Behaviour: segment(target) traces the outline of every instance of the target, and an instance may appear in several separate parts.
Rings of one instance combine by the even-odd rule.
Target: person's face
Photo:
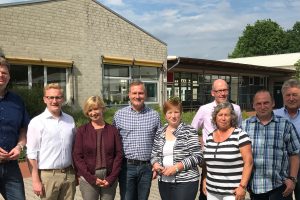
[[[94,107],[93,109],[93,107],[89,109],[87,114],[88,114],[89,117],[91,121],[97,122],[99,121],[103,121],[103,108],[99,107]]]
[[[226,130],[230,128],[231,126],[231,116],[230,109],[228,108],[224,108],[222,109],[217,113],[216,118],[216,124],[218,128],[218,129],[222,130]]]
[[[131,86],[130,90],[129,95],[128,94],[132,107],[136,110],[141,110],[143,108],[145,99],[146,97],[143,85],[133,85],[135,86]]]
[[[272,110],[274,106],[274,102],[273,102],[271,97],[269,93],[267,92],[260,92],[256,94],[254,98],[253,107],[256,112],[257,117],[263,119],[271,119],[272,115]]]
[[[212,92],[211,90],[211,95],[216,99],[214,100],[218,103],[216,104],[222,103],[227,101],[228,93],[229,93],[228,88],[228,86],[226,82],[222,80],[218,80],[214,82]]]
[[[284,104],[287,108],[288,109],[298,109],[300,106],[300,88],[294,87],[289,87],[291,88],[287,88],[283,94],[283,98]]]
[[[62,104],[64,100],[63,97],[63,95],[61,91],[62,90],[51,88],[47,90],[46,90],[43,98],[44,102],[47,106],[48,110],[53,114],[56,115],[60,115],[61,109]]]
[[[180,124],[181,120],[181,112],[179,108],[175,106],[173,106],[168,110],[167,111],[165,115],[165,118],[170,126],[175,127],[176,127]]]
[[[10,79],[10,75],[7,67],[5,66],[0,66],[0,87],[2,88],[6,88],[7,85]]]

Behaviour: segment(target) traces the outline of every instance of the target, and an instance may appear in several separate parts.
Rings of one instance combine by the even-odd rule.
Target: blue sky
[[[161,40],[168,44],[168,54],[171,55],[209,59],[222,59],[227,58],[227,55],[232,52],[239,37],[247,24],[254,24],[256,20],[270,19],[278,23],[285,30],[292,28],[296,21],[300,21],[300,0],[98,0],[99,2],[113,10]],[[0,0],[1,3],[14,2],[18,2],[22,0]]]

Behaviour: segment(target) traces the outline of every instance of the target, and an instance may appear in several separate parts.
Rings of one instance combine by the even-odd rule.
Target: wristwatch
[[[24,145],[23,145],[20,143],[17,144],[17,145],[20,149],[22,152],[24,149]]]
[[[297,178],[292,176],[288,176],[290,177],[286,177],[294,182],[295,185],[297,182]]]

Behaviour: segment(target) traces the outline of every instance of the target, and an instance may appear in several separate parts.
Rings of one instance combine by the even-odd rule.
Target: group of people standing
[[[118,181],[119,185],[121,200],[148,200],[152,179],[158,177],[158,184],[160,195],[163,200],[195,200],[201,176],[199,199],[220,200],[243,200],[248,189],[252,200],[292,200],[292,194],[294,189],[296,200],[300,199],[299,179],[300,125],[300,82],[292,79],[285,82],[282,89],[284,108],[273,111],[274,100],[267,90],[258,90],[253,99],[253,105],[256,115],[242,121],[240,106],[228,102],[229,89],[226,81],[219,79],[213,82],[211,94],[214,98],[213,102],[200,107],[191,124],[186,124],[181,120],[183,109],[179,98],[171,98],[163,104],[163,113],[167,123],[162,127],[159,114],[145,104],[146,94],[145,84],[137,80],[130,84],[128,93],[130,105],[119,110],[115,113],[112,126],[104,121],[105,104],[99,96],[91,96],[84,102],[83,113],[90,121],[76,129],[74,119],[61,110],[64,99],[63,91],[59,84],[52,83],[45,86],[43,100],[46,105],[45,111],[30,121],[23,102],[17,95],[6,89],[9,79],[9,64],[1,57],[0,62],[0,192],[5,199],[25,199],[24,185],[17,163],[18,156],[25,145],[27,146],[27,156],[32,173],[32,182],[34,193],[42,199],[74,199],[77,183],[80,189],[83,199],[90,200],[97,199],[114,200]],[[203,133],[199,141],[198,130]],[[202,167],[202,177],[199,172],[198,167]]]

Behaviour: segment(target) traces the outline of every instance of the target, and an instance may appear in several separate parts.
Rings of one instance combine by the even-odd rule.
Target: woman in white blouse
[[[163,110],[168,124],[158,130],[155,136],[151,158],[151,162],[153,166],[153,171],[159,175],[158,182],[159,190],[162,200],[194,200],[197,194],[199,181],[199,174],[197,166],[202,162],[202,152],[201,150],[197,132],[194,128],[181,122],[182,108],[182,104],[178,98],[173,98],[164,103]]]

